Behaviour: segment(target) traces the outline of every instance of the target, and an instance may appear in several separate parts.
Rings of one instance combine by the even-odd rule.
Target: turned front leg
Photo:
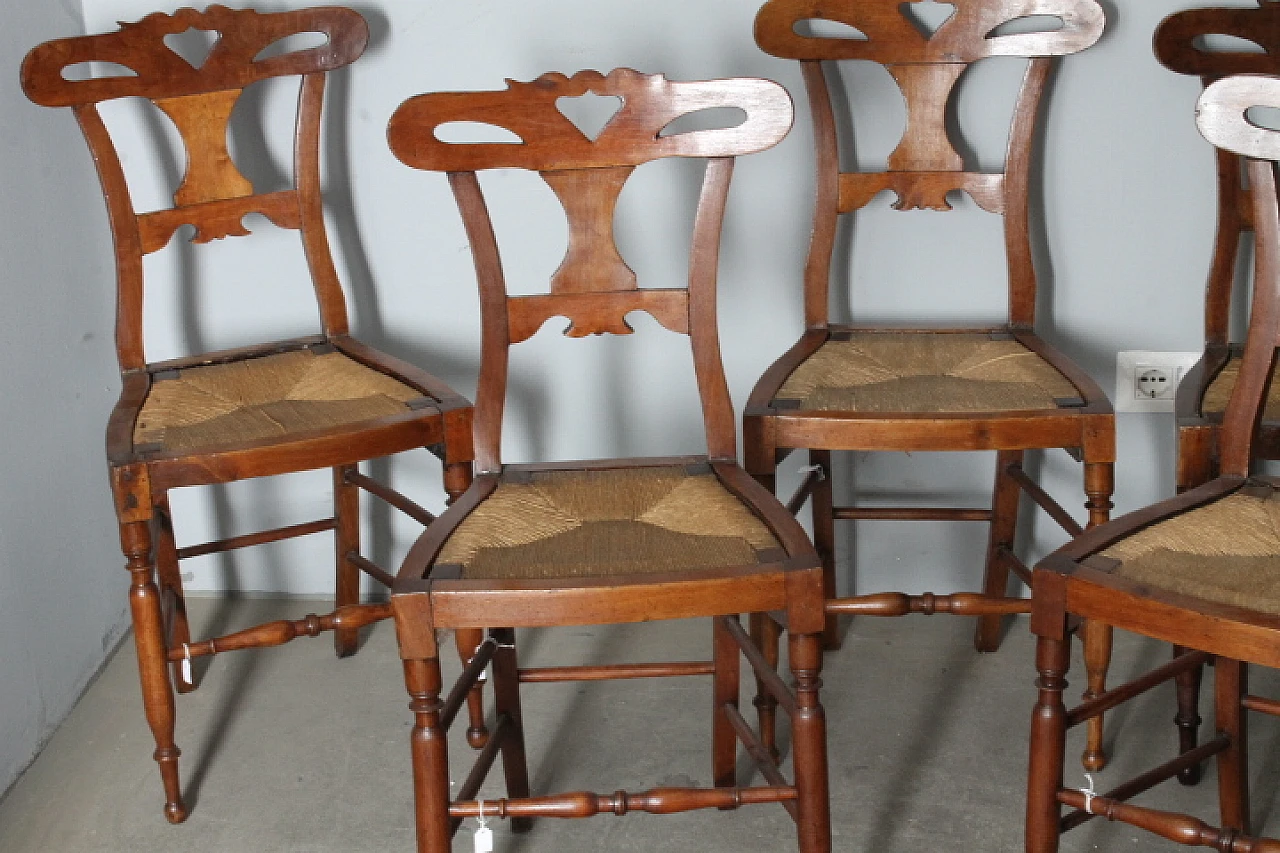
[[[440,700],[441,676],[438,658],[423,660],[404,660],[403,665],[407,690],[411,697],[410,708],[414,715],[415,723],[411,733],[411,745],[416,828],[419,853],[450,853],[452,836],[449,812],[450,798],[446,732],[441,723],[440,713],[442,705]]]
[[[796,710],[792,718],[793,761],[797,799],[797,823],[800,853],[830,853],[831,841],[825,714],[819,698],[823,647],[822,634],[791,635],[789,639],[789,661],[795,680]]]
[[[175,705],[169,675],[160,595],[154,579],[150,523],[145,521],[122,524],[120,530],[122,546],[131,580],[129,595],[145,714],[156,743],[154,757],[159,767],[166,800],[164,810],[166,818],[172,823],[181,823],[189,814],[181,796],[178,763],[180,752],[174,743]]]
[[[1037,642],[1038,696],[1032,717],[1027,795],[1025,844],[1027,853],[1056,853],[1059,846],[1060,807],[1057,798],[1063,775],[1067,721],[1063,693],[1068,684],[1065,677],[1069,667],[1069,641],[1040,637]]]

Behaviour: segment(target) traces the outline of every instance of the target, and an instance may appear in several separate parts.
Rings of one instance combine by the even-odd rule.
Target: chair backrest
[[[482,471],[497,470],[510,345],[529,339],[550,317],[562,316],[571,321],[565,335],[630,334],[625,315],[636,310],[647,312],[666,329],[690,336],[710,456],[736,459],[735,422],[720,354],[715,312],[720,233],[735,156],[765,150],[780,141],[791,128],[793,109],[787,92],[774,82],[756,79],[680,82],[621,68],[606,75],[586,70],[569,77],[550,73],[528,83],[509,81],[503,91],[425,94],[406,101],[393,115],[387,132],[391,149],[407,166],[448,173],[472,248],[481,296],[482,358],[475,417],[477,463]],[[640,289],[635,274],[619,255],[614,236],[614,208],[624,184],[638,165],[668,157],[708,158],[693,228],[687,288]],[[537,171],[562,204],[569,223],[568,253],[551,279],[547,294],[508,296],[496,240],[476,172],[499,167]],[[557,108],[557,100],[590,95],[620,98],[622,105],[593,141]],[[445,143],[435,135],[438,126],[463,121],[494,125],[516,134],[521,143]],[[729,107],[741,110],[746,118],[736,127],[663,134],[664,129],[684,115]]]
[[[817,162],[817,194],[813,236],[805,274],[806,324],[810,327],[826,326],[829,315],[829,277],[838,215],[861,209],[883,190],[896,193],[895,209],[952,210],[945,195],[958,189],[968,193],[983,210],[1003,216],[1009,280],[1009,319],[1014,326],[1031,328],[1035,318],[1036,280],[1028,230],[1028,186],[1032,144],[1043,93],[1055,57],[1083,50],[1099,39],[1106,20],[1097,0],[953,0],[954,13],[929,36],[918,29],[908,8],[916,4],[899,0],[769,0],[756,16],[755,37],[761,49],[775,56],[800,60],[813,116]],[[883,171],[842,173],[831,93],[821,64],[825,60],[864,60],[882,64],[901,89],[907,109],[906,131]],[[971,64],[991,56],[1020,56],[1031,60],[1013,113],[1004,170],[994,173],[969,170],[948,132],[947,114],[957,82]],[[836,22],[857,30],[849,38],[802,34],[801,30],[815,21]]]
[[[1278,208],[1275,161],[1280,160],[1280,132],[1260,126],[1246,114],[1255,107],[1280,108],[1280,76],[1236,75],[1209,84],[1197,104],[1197,126],[1211,144],[1246,158],[1252,199],[1252,216],[1256,237],[1256,253],[1252,304],[1241,369],[1226,410],[1221,443],[1221,473],[1230,476],[1248,476],[1251,455],[1251,446],[1264,407],[1280,338],[1280,212]]]
[[[1156,29],[1153,41],[1156,58],[1174,73],[1199,76],[1206,85],[1226,75],[1244,73],[1280,74],[1280,0],[1261,0],[1259,9],[1215,7],[1185,10],[1166,17]],[[1241,237],[1253,231],[1249,190],[1245,183],[1242,159],[1228,149],[1216,148],[1218,183],[1218,219],[1213,256],[1206,287],[1205,320],[1205,343],[1225,345],[1228,341],[1233,286],[1236,279]],[[1214,36],[1228,36],[1249,41],[1262,51],[1229,44],[1210,46],[1205,40]]]
[[[324,230],[319,181],[319,134],[326,72],[350,64],[362,54],[368,39],[367,25],[358,13],[338,6],[267,14],[213,5],[203,12],[184,7],[171,15],[156,13],[111,33],[52,41],[35,47],[22,65],[22,85],[29,99],[44,106],[73,108],[94,157],[106,199],[115,245],[118,284],[117,351],[122,371],[142,369],[146,364],[143,342],[143,257],[166,246],[182,226],[195,226],[195,244],[249,233],[241,221],[250,213],[262,214],[279,227],[299,230],[312,276],[325,335],[344,334],[348,331],[346,307]],[[281,75],[302,77],[294,140],[294,188],[278,192],[260,194],[235,165],[228,150],[228,122],[246,86]],[[171,119],[186,147],[187,169],[170,208],[140,214],[133,206],[118,152],[97,107],[100,102],[131,97],[148,99]],[[194,64],[170,48],[165,39],[193,29],[217,34],[204,63]],[[125,69],[109,76],[80,80],[63,76],[68,67],[90,62],[112,63]],[[277,41],[308,32],[327,37],[321,46],[279,53],[268,51]]]

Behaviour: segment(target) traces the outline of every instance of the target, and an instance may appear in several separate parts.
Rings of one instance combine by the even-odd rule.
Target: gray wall
[[[371,50],[334,86],[329,137],[330,205],[360,334],[439,373],[466,394],[472,392],[478,359],[477,306],[469,252],[443,176],[408,171],[385,148],[384,125],[397,104],[414,93],[438,89],[491,89],[547,71],[626,65],[683,79],[756,74],[782,80],[798,98],[797,129],[776,149],[741,161],[729,212],[722,264],[722,336],[732,391],[740,406],[755,379],[801,330],[799,278],[811,216],[811,140],[797,65],[761,54],[750,38],[756,2],[652,0],[639,15],[634,7],[585,0],[436,2],[384,0],[355,4],[372,22]],[[1041,330],[1110,390],[1118,349],[1194,350],[1200,346],[1202,289],[1213,227],[1212,155],[1191,120],[1198,82],[1166,72],[1150,56],[1151,31],[1162,16],[1195,1],[1120,4],[1105,0],[1111,25],[1099,45],[1065,62],[1049,107],[1040,195],[1045,213]],[[641,319],[635,339],[568,341],[551,331],[516,350],[507,440],[509,460],[700,450],[701,443],[685,345]],[[1001,318],[1005,290],[998,221],[962,198],[955,213],[893,212],[885,195],[860,216],[849,240],[856,260],[837,274],[836,317],[981,321]],[[197,255],[182,246],[151,264],[155,285],[148,296],[149,343],[155,356],[245,342],[268,332],[310,330],[316,322],[301,285],[288,283],[300,264],[295,237],[264,226],[266,253],[229,240]],[[953,589],[974,586],[985,533],[979,524],[879,524],[859,527],[857,588]],[[687,168],[642,169],[622,198],[617,225],[624,254],[649,286],[680,280],[694,176]],[[993,461],[987,454],[842,456],[840,479],[877,498],[934,502],[940,494],[977,505],[987,500]],[[564,220],[549,193],[526,175],[488,177],[508,271],[518,286],[536,286],[554,269],[563,252]],[[237,486],[233,495],[178,495],[175,505],[185,540],[249,530],[257,517],[294,522],[326,512],[324,477]],[[329,588],[328,543],[317,537],[251,553],[190,562],[190,587],[322,593]],[[1172,492],[1170,415],[1121,415],[1117,508],[1134,508]],[[978,160],[989,167],[1003,158],[1004,124],[1023,66],[1020,60],[996,58],[970,72],[957,117]],[[900,133],[901,97],[882,71],[854,66],[844,78],[858,108],[881,108],[890,118],[857,124],[858,159],[882,163]],[[1054,494],[1083,517],[1079,466],[1056,451],[1031,460]],[[255,179],[268,185],[288,172],[287,146],[234,136]],[[146,13],[154,0],[87,0],[86,19],[91,32]],[[140,158],[126,164],[142,198],[159,206],[177,178],[175,153],[166,169],[147,169]],[[437,474],[429,462],[408,458],[389,469],[396,483],[438,505]],[[416,534],[413,524],[378,520],[381,558],[394,561]],[[111,117],[126,138],[147,144],[159,125],[124,109]],[[269,88],[249,106],[283,122],[292,92]],[[1062,542],[1056,528],[1037,517],[1027,528],[1037,554]],[[215,263],[230,265],[231,275],[213,281]],[[651,204],[665,204],[675,215],[653,217]],[[663,191],[661,179],[675,177],[678,189]]]
[[[103,227],[103,205],[89,157],[69,112],[36,108],[19,91],[17,68],[26,50],[39,41],[84,31],[79,2],[60,2],[7,4],[0,31],[0,161],[0,256],[3,260],[0,321],[0,429],[5,487],[0,493],[0,759],[0,792],[22,771],[67,712],[127,626],[126,578],[114,528],[102,452],[104,423],[118,389],[110,322],[114,304],[110,241]]]
[[[752,74],[779,79],[800,99],[796,130],[778,149],[741,161],[728,217],[722,264],[721,328],[731,388],[740,406],[757,376],[801,331],[800,278],[810,218],[811,141],[797,66],[761,54],[750,40],[755,3],[742,0],[651,0],[642,6],[586,0],[378,0],[350,0],[371,22],[374,39],[366,57],[334,81],[327,138],[330,210],[357,331],[374,343],[437,372],[465,394],[473,393],[478,360],[478,312],[469,252],[443,177],[410,172],[388,153],[383,132],[390,114],[407,96],[436,89],[491,89],[547,71],[630,66],[683,79]],[[106,221],[70,118],[22,104],[8,74],[7,154],[0,169],[17,198],[39,209],[7,205],[11,302],[25,309],[7,313],[11,398],[20,400],[4,470],[24,487],[4,499],[5,556],[4,582],[0,749],[8,750],[10,719],[37,734],[65,703],[46,700],[50,712],[13,714],[8,703],[38,705],[43,660],[56,657],[66,676],[45,692],[69,699],[110,640],[124,603],[100,462],[100,431],[110,395]],[[1166,72],[1150,57],[1150,32],[1164,14],[1204,2],[1104,2],[1111,24],[1099,45],[1066,61],[1050,103],[1039,192],[1045,214],[1042,331],[1111,391],[1117,349],[1193,350],[1201,345],[1202,292],[1213,228],[1212,157],[1192,124],[1198,82]],[[569,341],[550,331],[515,351],[507,441],[508,460],[700,451],[701,442],[686,345],[640,318],[635,338]],[[838,275],[836,316],[986,320],[1001,317],[1004,281],[997,222],[965,199],[954,213],[893,213],[883,197],[864,214],[850,238],[857,259]],[[245,241],[225,241],[197,254],[184,245],[149,260],[148,327],[153,358],[315,328],[295,237],[263,224],[265,253]],[[857,587],[949,590],[976,585],[984,533],[979,525],[877,525],[859,527]],[[679,281],[695,175],[680,166],[641,170],[619,208],[619,243],[646,286]],[[328,511],[325,476],[242,484],[220,492],[174,496],[181,542],[242,532],[262,522],[306,520]],[[840,458],[842,481],[854,466],[860,492],[893,500],[985,502],[992,474],[989,455],[862,454]],[[331,587],[330,544],[323,536],[241,554],[190,562],[189,588],[322,594]],[[563,254],[564,216],[527,175],[487,178],[513,281],[520,287],[544,282]],[[1172,494],[1172,420],[1167,414],[1119,416],[1118,512]],[[972,71],[958,118],[983,165],[1001,160],[1003,132],[984,131],[996,98],[1013,94],[1021,64],[1001,58]],[[28,43],[78,29],[73,10],[9,11],[10,69]],[[234,135],[234,146],[261,189],[288,174],[287,144]],[[125,159],[141,207],[160,206],[177,179],[179,154],[154,169],[141,155]],[[1079,467],[1059,451],[1031,460],[1050,491],[1083,518]],[[851,71],[845,80],[858,105],[902,116],[900,96],[879,72]],[[100,32],[155,10],[156,0],[84,0],[87,29]],[[408,457],[386,469],[398,486],[439,506],[437,471],[430,461]],[[859,158],[882,162],[899,132],[890,120],[858,124]],[[379,557],[392,563],[418,532],[413,525],[374,515]],[[161,125],[124,107],[107,118],[126,138],[147,144]],[[270,87],[247,102],[282,130],[292,92]],[[1037,518],[1026,534],[1037,554],[1063,541],[1051,524]],[[53,360],[39,377],[25,353],[38,350]],[[58,509],[78,519],[74,531],[55,527]],[[304,2],[259,2],[262,9],[300,7]],[[516,204],[532,206],[531,221],[511,215]],[[668,204],[675,214],[652,216],[652,204]],[[95,648],[82,652],[73,637],[84,634]],[[227,277],[213,278],[216,262],[231,267]]]
[[[749,37],[756,4],[730,0],[653,0],[642,13],[593,0],[436,2],[385,0],[355,4],[371,22],[372,48],[332,89],[328,156],[330,213],[360,335],[437,373],[471,394],[478,361],[477,304],[465,238],[442,176],[412,173],[385,148],[385,122],[402,99],[424,90],[501,88],[504,76],[526,81],[545,71],[626,65],[683,79],[756,74],[782,80],[799,99],[797,129],[780,147],[739,164],[722,261],[722,334],[732,391],[740,406],[759,373],[793,341],[801,326],[799,277],[810,218],[811,142],[797,67],[758,52]],[[1042,331],[1111,390],[1116,349],[1196,349],[1200,342],[1201,293],[1212,229],[1211,156],[1191,122],[1197,83],[1163,71],[1150,56],[1150,32],[1162,15],[1195,2],[1116,5],[1103,0],[1112,22],[1100,45],[1066,62],[1049,110],[1042,190],[1046,221]],[[700,450],[701,442],[685,346],[641,319],[634,340],[567,341],[551,332],[516,350],[507,438],[509,460]],[[882,197],[860,219],[850,239],[856,260],[838,278],[836,316],[998,320],[1004,291],[998,222],[965,199],[952,214],[892,212]],[[197,253],[182,245],[149,263],[149,355],[160,357],[314,328],[294,236],[263,225],[265,252],[231,240]],[[979,525],[864,525],[857,538],[857,588],[951,589],[975,584],[984,534]],[[622,198],[617,227],[624,254],[649,286],[680,280],[693,174],[685,168],[642,170]],[[181,540],[249,531],[258,521],[301,521],[328,511],[325,478],[305,476],[174,497]],[[535,286],[555,268],[563,251],[564,219],[549,194],[526,176],[496,175],[488,180],[508,270],[518,286]],[[190,589],[323,593],[329,588],[328,543],[315,537],[248,553],[195,560],[184,566]],[[841,469],[856,467],[859,491],[892,500],[933,502],[939,493],[980,504],[992,478],[990,456],[843,456]],[[1171,418],[1166,415],[1123,415],[1117,507],[1137,507],[1171,491]],[[972,71],[958,113],[970,146],[985,166],[1003,158],[1003,111],[990,105],[1015,91],[1022,64],[1001,58]],[[874,164],[891,150],[902,114],[900,97],[882,73],[854,69],[845,79],[859,107],[884,107],[896,120],[860,123],[856,136],[860,160]],[[287,143],[236,135],[232,143],[260,187],[279,183],[288,172]],[[178,151],[157,169],[141,156],[125,162],[141,206],[162,205],[178,178]],[[1059,452],[1031,461],[1056,495],[1083,515],[1078,466]],[[438,474],[431,462],[408,457],[386,469],[399,486],[439,506]],[[150,12],[154,0],[85,0],[87,28],[99,31]],[[377,557],[393,562],[418,532],[413,524],[376,515]],[[125,107],[107,116],[126,140],[149,146],[162,123]],[[270,116],[282,133],[293,91],[272,84],[250,98],[248,109]],[[1037,554],[1062,540],[1038,518],[1027,529]],[[302,2],[263,2],[259,9],[297,8]],[[675,216],[652,217],[652,204],[667,204]],[[531,206],[530,220],[512,213]]]

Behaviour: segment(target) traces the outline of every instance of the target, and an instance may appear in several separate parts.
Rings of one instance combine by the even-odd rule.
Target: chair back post
[[[1253,440],[1265,406],[1280,337],[1280,211],[1277,207],[1275,161],[1280,159],[1280,132],[1256,125],[1246,114],[1253,107],[1280,108],[1280,77],[1242,74],[1224,78],[1208,86],[1197,104],[1197,126],[1211,144],[1249,159],[1247,165],[1253,205],[1253,220],[1256,232],[1256,251],[1253,297],[1240,374],[1225,412],[1221,451],[1221,473],[1226,476],[1248,477]]]
[[[409,99],[393,115],[387,132],[391,149],[401,161],[414,168],[448,173],[472,250],[481,300],[482,350],[475,422],[476,459],[479,471],[497,471],[501,466],[500,445],[510,347],[533,336],[550,317],[568,318],[567,337],[632,333],[625,317],[632,311],[645,311],[667,330],[689,335],[710,457],[736,459],[735,422],[719,348],[716,318],[716,288],[720,238],[735,156],[765,150],[784,138],[792,123],[792,103],[782,86],[757,78],[681,83],[623,68],[608,73],[547,74],[527,84],[508,80],[505,91],[432,93]],[[637,166],[666,157],[697,157],[708,161],[693,227],[687,287],[643,290],[618,251],[614,234],[614,211],[620,191]],[[509,296],[497,242],[477,172],[501,167],[537,171],[561,202],[569,223],[569,247],[545,294]],[[618,98],[623,104],[593,140],[558,110],[557,101],[591,94]],[[436,128],[451,122],[486,123],[515,133],[520,143],[446,143],[437,138]],[[737,126],[664,134],[671,124],[690,113],[735,107],[746,116]]]
[[[952,210],[946,195],[956,190],[967,192],[983,210],[1004,216],[1009,286],[1009,321],[1015,327],[1030,329],[1035,324],[1036,278],[1029,233],[1028,194],[1032,147],[1045,88],[1056,57],[1084,50],[1100,37],[1106,19],[1097,0],[984,0],[955,3],[955,12],[930,36],[917,28],[900,0],[768,0],[757,15],[754,34],[761,49],[772,55],[801,61],[815,127],[817,194],[812,241],[805,274],[807,328],[824,327],[829,323],[829,280],[838,215],[861,209],[883,190],[896,193],[895,210]],[[907,107],[906,131],[888,161],[887,171],[841,173],[834,112],[822,65],[824,61],[863,60],[881,63],[899,86]],[[1004,171],[985,174],[968,170],[948,133],[946,115],[957,82],[970,65],[989,56],[1019,56],[1031,60],[1014,110]],[[801,34],[815,20],[845,24],[858,32],[849,38]],[[1039,29],[1039,17],[1056,17],[1057,29]],[[1029,23],[1018,29],[1020,18]]]
[[[1168,69],[1179,74],[1199,76],[1205,86],[1225,76],[1243,73],[1280,74],[1280,0],[1259,0],[1260,6],[1254,9],[1214,7],[1187,10],[1169,15],[1156,29],[1153,41],[1155,57]],[[1218,183],[1218,217],[1212,261],[1206,285],[1205,319],[1206,344],[1226,345],[1229,341],[1231,296],[1238,269],[1240,240],[1243,235],[1253,232],[1252,207],[1248,186],[1244,182],[1244,164],[1240,156],[1218,147],[1215,151]],[[1262,52],[1207,44],[1206,37],[1224,35],[1246,40],[1262,48]]]
[[[21,76],[24,92],[37,105],[73,108],[97,166],[115,243],[118,296],[116,336],[121,371],[142,370],[146,365],[143,337],[143,256],[164,248],[183,225],[195,227],[194,243],[250,234],[241,221],[250,213],[261,213],[279,227],[299,230],[319,306],[322,327],[327,337],[348,333],[346,305],[325,232],[320,195],[319,158],[320,123],[326,72],[350,64],[362,54],[368,41],[368,26],[357,12],[336,6],[265,14],[215,5],[202,12],[186,7],[171,14],[155,13],[110,33],[50,41],[34,48],[23,61]],[[302,77],[294,140],[295,188],[261,195],[237,168],[228,151],[228,124],[245,87],[281,75]],[[169,208],[139,214],[133,205],[118,151],[102,119],[98,103],[129,97],[146,98],[172,120],[186,149],[186,170]],[[165,39],[194,29],[217,36],[203,62],[193,63],[170,48]],[[326,36],[324,45],[272,53],[267,49],[291,36],[310,33]],[[117,66],[88,79],[68,79],[63,72],[91,61]]]

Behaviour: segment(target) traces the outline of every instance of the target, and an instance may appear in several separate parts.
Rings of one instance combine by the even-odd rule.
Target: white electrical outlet
[[[1117,412],[1173,412],[1177,385],[1186,373],[1202,357],[1200,352],[1176,352],[1125,351],[1117,353],[1117,377],[1114,404]]]

